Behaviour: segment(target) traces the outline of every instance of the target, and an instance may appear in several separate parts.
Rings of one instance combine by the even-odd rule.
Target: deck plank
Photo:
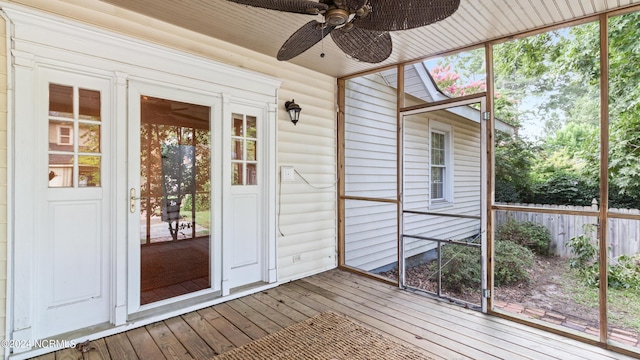
[[[297,300],[297,294],[293,294],[282,291],[280,287],[275,288],[264,292],[276,300],[283,303],[307,317],[312,317],[320,313],[316,310],[303,304]],[[295,297],[291,297],[292,294]]]
[[[219,355],[236,347],[222,334],[197,312],[192,312],[181,316],[201,338]]]
[[[113,335],[105,338],[106,345],[110,356],[114,359],[138,359],[132,346],[128,339],[127,335],[124,332],[119,334]]]
[[[252,297],[275,310],[290,319],[295,323],[304,321],[309,317],[299,312],[293,308],[289,307],[284,301],[280,301],[275,299],[264,292],[253,294]]]
[[[489,317],[476,311],[465,310],[453,305],[436,303],[434,299],[428,299],[424,302],[415,302],[415,294],[404,291],[399,291],[379,282],[363,280],[363,277],[345,272],[335,272],[332,276],[322,275],[316,277],[333,284],[337,282],[341,286],[350,286],[357,289],[358,293],[366,292],[379,302],[383,299],[389,299],[393,304],[385,305],[404,309],[413,315],[418,315],[422,314],[461,324],[471,328],[475,337],[489,337],[492,342],[505,340],[511,342],[508,346],[511,352],[521,347],[527,348],[521,351],[537,359],[554,358],[579,360],[592,357],[597,354],[604,355],[606,359],[613,354],[609,351],[589,345],[560,335],[544,332],[544,336],[540,336],[541,331],[525,325],[496,317]],[[440,306],[429,306],[429,300],[435,304]],[[349,292],[348,287],[342,290]],[[553,342],[548,342],[549,338],[553,339]]]
[[[210,307],[198,311],[198,313],[231,342],[234,346],[239,347],[252,341],[252,339],[225,318],[214,309]]]
[[[97,349],[84,354],[84,359],[177,359],[206,358],[225,352],[327,310],[342,314],[397,341],[419,350],[436,359],[507,359],[576,360],[581,359],[604,360],[632,360],[630,357],[506,319],[463,308],[346,271],[332,270],[327,272],[284,284],[272,289],[209,307],[92,342]],[[36,358],[42,360],[67,359],[78,360],[81,354],[75,349],[67,349]]]
[[[111,358],[107,348],[106,341],[103,339],[98,339],[90,342],[90,350],[85,353],[83,360],[110,360]]]
[[[238,301],[233,301],[226,303],[237,312],[241,314],[245,317],[249,319],[266,332],[268,333],[272,333],[282,329],[282,327],[254,309],[242,302]]]
[[[380,313],[407,323],[407,329],[426,339],[432,339],[432,329],[436,327],[443,328],[437,334],[450,340],[444,344],[451,344],[451,350],[459,349],[458,339],[463,337],[467,339],[467,345],[477,349],[482,349],[482,354],[476,352],[465,354],[475,358],[494,356],[498,358],[508,358],[514,360],[526,360],[532,358],[507,349],[510,346],[517,346],[517,344],[508,343],[496,337],[478,337],[476,332],[465,324],[460,324],[453,321],[426,316],[420,316],[419,311],[407,312],[400,311],[396,305],[390,301],[386,301],[374,296],[368,296],[358,287],[354,292],[354,287],[335,281],[330,282],[320,277],[316,277],[307,281],[311,284],[348,298],[354,302],[364,304],[372,310],[376,309]],[[496,346],[497,343],[504,346]],[[349,304],[344,300],[343,303]]]
[[[240,299],[240,300],[246,304],[270,319],[282,327],[286,327],[297,323],[291,319],[278,311],[260,301],[253,296],[248,296]]]
[[[163,354],[159,347],[158,347],[149,333],[144,326],[140,328],[135,329],[125,332],[128,338],[137,355],[141,359],[159,359],[164,358]]]
[[[313,308],[321,312],[330,310],[347,316],[360,322],[368,327],[378,329],[380,333],[385,333],[396,340],[407,343],[413,346],[418,346],[415,342],[417,338],[416,335],[409,335],[399,332],[394,333],[384,322],[373,319],[368,320],[365,315],[350,311],[350,309],[337,306],[331,306],[323,301],[324,298],[298,285],[297,281],[295,284],[287,284],[283,291],[297,293],[300,301]],[[468,357],[464,357],[459,354],[439,346],[435,346],[432,350],[429,355],[439,359],[468,359]]]
[[[263,324],[265,321],[269,321],[268,319],[247,306],[241,306],[245,304],[238,301],[233,301],[231,302],[217,305],[215,310],[219,313],[254,340],[266,336],[270,331],[262,327],[270,328]],[[274,326],[275,331],[276,331],[282,328],[278,326]]]
[[[346,298],[337,297],[329,291],[304,281],[295,283],[298,287],[311,292],[308,296],[326,304],[346,315],[357,320],[362,323],[380,330],[395,338],[398,338],[418,347],[425,348],[443,358],[452,359],[464,358],[475,359],[498,359],[498,358],[466,344],[462,344],[457,341],[452,340],[439,333],[447,329],[441,329],[436,333],[422,329],[412,324],[379,313],[377,309],[370,308]],[[426,342],[431,343],[425,347]]]
[[[210,346],[186,323],[182,317],[174,317],[164,321],[165,324],[172,332],[193,358],[198,359],[207,359],[218,354]]]
[[[180,360],[185,359],[192,359],[190,354],[165,324],[164,322],[156,322],[145,327],[162,352],[166,359],[176,359]]]
[[[411,301],[414,295],[407,292],[395,290],[386,286],[377,287],[375,283],[363,282],[356,278],[346,275],[337,281],[335,277],[316,277],[325,283],[332,283],[343,292],[364,297],[369,301],[382,307],[399,309],[411,317],[432,323],[434,327],[445,327],[459,332],[462,336],[476,338],[490,344],[490,347],[502,347],[500,353],[519,354],[525,358],[546,359],[558,359],[557,355],[548,355],[535,350],[541,344],[531,341],[523,335],[513,331],[505,332],[498,326],[492,326],[491,321],[499,319],[492,319],[469,317],[476,312],[453,306],[444,305],[438,306],[425,306],[421,303]],[[580,360],[585,358],[575,357],[570,354],[565,354],[560,358]]]

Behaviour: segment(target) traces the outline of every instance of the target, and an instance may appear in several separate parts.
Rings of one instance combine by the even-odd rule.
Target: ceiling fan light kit
[[[411,29],[428,25],[449,17],[458,9],[461,0],[319,0],[318,2],[309,0],[227,0],[236,3],[260,8],[307,15],[322,15],[324,21],[313,20],[301,27],[288,38],[278,52],[277,59],[284,61],[292,59],[310,48],[329,34],[338,47],[346,54],[356,60],[371,63],[379,63],[388,58],[392,51],[392,41],[389,32]]]

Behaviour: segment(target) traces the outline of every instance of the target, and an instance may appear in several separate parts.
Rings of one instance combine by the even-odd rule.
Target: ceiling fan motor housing
[[[345,24],[349,20],[350,14],[348,10],[337,8],[333,8],[328,10],[325,14],[325,20],[327,25],[332,26],[337,26]]]

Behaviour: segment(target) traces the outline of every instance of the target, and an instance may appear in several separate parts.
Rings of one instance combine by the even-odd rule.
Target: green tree
[[[525,138],[496,136],[496,199],[516,201],[536,200],[549,203],[567,201],[578,201],[574,195],[580,193],[592,195],[599,185],[600,163],[600,22],[593,22],[494,45],[495,107],[496,118],[521,128],[517,133],[523,136],[522,126],[532,122],[541,125],[539,144]],[[610,18],[609,23],[609,135],[609,177],[611,206],[640,207],[640,117],[640,58],[640,11]],[[439,65],[444,68],[453,63],[462,76],[448,76],[449,89],[462,89],[469,85],[470,73],[483,71],[483,51],[447,56]],[[553,186],[566,188],[551,192]]]

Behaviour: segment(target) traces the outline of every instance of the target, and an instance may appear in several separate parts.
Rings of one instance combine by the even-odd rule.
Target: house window
[[[451,145],[451,127],[440,123],[431,122],[430,129],[430,198],[431,204],[440,204],[452,202],[453,169],[451,156],[452,152]]]
[[[232,173],[232,185],[257,185],[257,122],[256,117],[233,113],[232,118],[232,147],[231,151]]]
[[[58,145],[73,145],[73,128],[70,126],[59,125],[58,128]]]
[[[48,155],[49,161],[49,187],[99,187],[101,174],[101,100],[99,91],[70,86],[55,84],[49,84],[49,107],[48,111],[49,125]]]

